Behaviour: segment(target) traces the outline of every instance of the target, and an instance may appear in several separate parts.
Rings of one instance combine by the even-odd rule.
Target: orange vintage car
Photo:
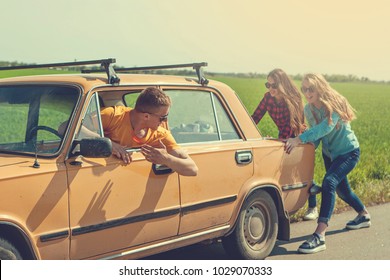
[[[0,79],[0,259],[136,259],[180,247],[208,240],[221,239],[225,249],[233,259],[264,259],[270,254],[277,239],[289,240],[289,216],[305,204],[312,184],[314,165],[314,146],[309,144],[301,145],[290,154],[284,153],[284,142],[262,136],[235,92],[228,85],[215,81],[209,81],[202,75],[202,68],[206,63],[187,64],[153,68],[193,67],[198,75],[194,77],[148,74],[123,74],[113,67],[114,59],[83,62],[87,64],[100,63],[107,74],[89,73],[18,77]],[[178,143],[187,151],[200,169],[195,177],[182,177],[165,166],[151,165],[135,147],[129,147],[133,152],[133,162],[127,165],[111,154],[111,141],[103,135],[99,112],[102,107],[118,105],[133,106],[137,95],[146,87],[159,87],[171,97],[173,105],[169,115],[169,128]],[[102,136],[95,138],[84,138],[79,131],[83,125]],[[62,67],[74,64],[32,65],[28,67]],[[1,69],[17,69],[8,66]]]

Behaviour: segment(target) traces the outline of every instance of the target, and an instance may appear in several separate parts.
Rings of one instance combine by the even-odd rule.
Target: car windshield
[[[79,95],[79,91],[76,87],[45,85],[28,85],[24,86],[0,86],[0,151],[5,152],[30,153],[45,154],[49,155],[54,154],[59,150],[71,116],[77,102]]]

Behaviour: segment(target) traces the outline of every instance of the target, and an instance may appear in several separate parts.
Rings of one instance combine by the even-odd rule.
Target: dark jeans
[[[308,202],[308,206],[309,208],[313,208],[316,207],[317,202],[316,201],[316,195],[309,195]]]
[[[339,197],[353,208],[358,213],[364,210],[364,206],[361,201],[353,191],[352,191],[347,178],[347,174],[351,172],[358,162],[360,157],[360,149],[358,148],[348,153],[340,156],[332,161],[330,158],[323,154],[323,156],[326,172],[322,185],[322,199],[318,222],[328,223],[333,212],[336,199],[336,192]]]

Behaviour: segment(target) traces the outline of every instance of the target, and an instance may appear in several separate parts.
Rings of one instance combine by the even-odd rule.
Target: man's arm
[[[198,168],[194,161],[192,159],[184,150],[180,149],[176,149],[169,152],[171,156],[170,160],[172,161],[166,164],[166,165],[181,175],[188,176],[196,176],[198,172]]]
[[[148,161],[157,164],[162,164],[167,166],[179,174],[185,176],[196,176],[198,171],[198,167],[189,155],[182,149],[178,149],[172,150],[168,152],[163,144],[160,140],[160,148],[156,148],[148,145],[144,145],[140,148],[142,153]]]

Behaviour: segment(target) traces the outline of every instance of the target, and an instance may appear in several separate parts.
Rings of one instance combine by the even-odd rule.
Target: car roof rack
[[[0,70],[18,70],[22,69],[45,68],[56,67],[75,66],[79,66],[99,64],[103,67],[105,72],[106,72],[109,83],[113,85],[118,85],[120,81],[119,77],[117,76],[113,67],[112,68],[112,63],[116,63],[116,59],[112,58],[95,60],[83,61],[68,62],[60,63],[38,64],[22,65],[12,66],[0,67]],[[102,70],[98,71],[101,72]]]
[[[117,72],[127,72],[136,71],[155,70],[180,68],[184,68],[191,67],[196,70],[196,72],[198,79],[198,83],[202,85],[207,85],[209,81],[204,77],[203,71],[202,67],[209,65],[205,62],[204,62],[199,63],[177,64],[168,65],[148,66],[135,67],[125,68],[115,68],[114,71]],[[101,72],[101,70],[97,69],[82,69],[82,73],[92,73]]]

